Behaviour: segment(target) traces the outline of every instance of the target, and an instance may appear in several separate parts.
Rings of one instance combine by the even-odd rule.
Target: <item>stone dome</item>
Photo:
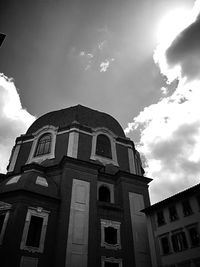
[[[120,124],[111,116],[105,113],[97,111],[81,105],[77,105],[72,107],[71,107],[51,112],[48,113],[42,116],[35,121],[28,129],[26,134],[30,135],[38,130],[44,126],[49,125],[51,125],[59,128],[63,128],[68,126],[75,122],[79,123],[81,125],[86,126],[92,128],[97,128],[99,127],[108,129],[118,136],[124,138],[125,136],[124,132]]]

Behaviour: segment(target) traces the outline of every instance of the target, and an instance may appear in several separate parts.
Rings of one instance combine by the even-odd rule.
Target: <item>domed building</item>
[[[139,154],[136,150],[132,141],[126,137],[122,128],[116,120],[109,115],[77,104],[77,106],[72,107],[48,113],[37,119],[29,128],[26,133],[17,138],[11,155],[7,173],[0,176],[0,267],[90,267],[128,267],[133,266],[142,267],[151,266],[145,215],[140,211],[149,205],[148,183],[152,180],[143,176],[144,172],[141,163]]]

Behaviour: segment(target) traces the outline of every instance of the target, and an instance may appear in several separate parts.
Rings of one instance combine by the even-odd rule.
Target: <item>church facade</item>
[[[148,189],[148,185],[151,179],[143,176],[144,172],[141,163],[139,154],[135,148],[133,141],[126,137],[122,128],[116,120],[109,115],[77,104],[76,106],[48,113],[37,119],[29,128],[26,133],[17,138],[11,155],[7,174],[0,174],[0,266],[5,267],[88,267],[92,266],[103,267],[152,267],[150,253],[145,215],[140,211],[150,205]]]

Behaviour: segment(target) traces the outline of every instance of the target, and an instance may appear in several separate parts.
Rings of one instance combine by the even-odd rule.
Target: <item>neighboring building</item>
[[[152,180],[144,177],[139,154],[135,149],[133,142],[125,136],[122,128],[116,120],[110,115],[78,105],[69,108],[48,113],[36,120],[30,127],[25,134],[17,138],[11,156],[7,174],[0,174],[0,267],[7,267],[103,267],[151,267],[150,253],[148,239],[145,214],[139,211],[150,205],[148,190],[148,183]]]
[[[151,253],[153,266],[158,267],[200,267],[200,184],[199,184],[170,197],[149,207],[143,210],[147,217],[149,238],[151,245]]]

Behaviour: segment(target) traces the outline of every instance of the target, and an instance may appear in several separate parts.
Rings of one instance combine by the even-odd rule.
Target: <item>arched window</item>
[[[106,186],[103,185],[99,187],[99,201],[110,202],[111,198],[110,200],[110,189]]]
[[[38,141],[37,146],[35,152],[35,156],[39,156],[50,153],[51,149],[51,134],[49,133],[45,133],[47,134],[42,135]]]
[[[112,158],[111,147],[110,139],[105,135],[104,134],[100,134],[97,136],[96,149],[96,153],[97,155],[109,158]]]

